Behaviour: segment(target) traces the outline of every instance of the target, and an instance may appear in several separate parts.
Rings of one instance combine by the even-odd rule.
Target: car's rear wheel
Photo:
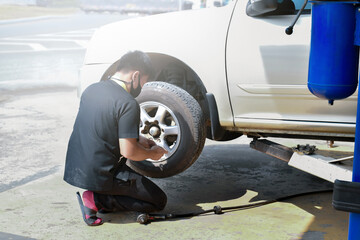
[[[129,161],[130,166],[136,171],[142,174],[150,177],[161,178],[168,177],[179,173],[185,170],[193,164],[198,157],[202,150],[205,142],[206,134],[203,114],[199,104],[191,95],[182,89],[174,85],[163,82],[152,82],[145,85],[137,99],[141,108],[141,113],[140,134],[145,137],[151,139],[168,151],[161,160],[155,161],[150,159],[138,162],[134,161]]]

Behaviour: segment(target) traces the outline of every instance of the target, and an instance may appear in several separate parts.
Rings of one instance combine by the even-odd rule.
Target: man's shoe
[[[94,197],[94,193],[91,191],[85,191],[83,194],[84,203],[81,197],[79,192],[77,192],[77,196],[80,207],[84,221],[89,226],[97,226],[103,224],[103,223],[102,219],[97,217],[96,214],[98,211],[98,209],[95,204]]]

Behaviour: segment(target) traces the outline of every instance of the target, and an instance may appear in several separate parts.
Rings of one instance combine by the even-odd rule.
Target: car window
[[[253,0],[248,0],[246,8],[246,14],[249,16],[254,17],[258,16],[281,15],[296,15],[302,7],[304,3],[305,0],[259,0],[255,1]],[[305,8],[305,10],[301,13],[306,14],[310,14],[311,9],[311,5],[312,4],[308,3]]]
[[[269,13],[269,15],[293,15],[297,14],[300,9],[301,9],[303,5],[305,0],[277,0],[278,5],[276,10],[274,11]],[[310,14],[311,9],[311,5],[312,4],[308,3],[307,4],[304,11],[301,13],[306,14]]]
[[[294,2],[295,6],[296,11],[297,10],[300,10],[303,5],[305,1],[303,0],[291,0]],[[310,10],[311,8],[311,3],[307,3],[306,7],[305,8],[305,9]]]

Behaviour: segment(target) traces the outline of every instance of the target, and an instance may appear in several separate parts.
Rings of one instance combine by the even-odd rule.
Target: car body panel
[[[293,21],[294,15],[285,15],[267,16],[252,18],[245,15],[245,5],[238,1],[235,8],[229,31],[226,56],[229,91],[235,119],[236,126],[242,128],[265,129],[269,131],[284,130],[288,131],[293,130],[297,132],[315,130],[325,132],[330,130],[323,124],[331,122],[348,124],[346,132],[353,131],[355,120],[357,94],[347,99],[335,102],[333,106],[329,105],[325,100],[319,99],[311,94],[307,87],[308,62],[310,47],[311,16],[307,13],[301,16],[295,27],[294,33],[290,36],[285,34],[286,25]],[[344,132],[343,126],[338,124],[338,130],[333,129],[334,132]],[[292,121],[298,121],[298,125],[294,125]]]

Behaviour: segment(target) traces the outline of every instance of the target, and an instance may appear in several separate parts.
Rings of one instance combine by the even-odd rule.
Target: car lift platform
[[[352,181],[352,172],[353,166],[352,164],[353,156],[350,156],[338,158],[317,154],[317,151],[314,152],[302,149],[302,151],[297,149],[288,147],[265,139],[255,139],[250,143],[250,147],[257,150],[282,160],[289,163],[288,165],[296,168],[303,171],[321,178],[334,183],[337,180]],[[309,146],[314,148],[315,146]]]

